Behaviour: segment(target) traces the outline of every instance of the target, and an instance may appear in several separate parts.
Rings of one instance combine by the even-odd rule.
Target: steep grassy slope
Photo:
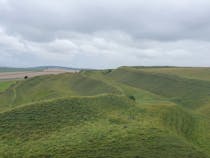
[[[208,157],[202,151],[190,143],[173,133],[161,127],[161,121],[156,117],[148,115],[154,112],[161,112],[161,107],[154,109],[137,107],[134,102],[126,97],[110,95],[103,95],[96,97],[77,97],[65,99],[61,99],[44,102],[37,104],[26,105],[4,113],[0,114],[0,154],[2,157],[19,158],[39,157],[40,158],[52,157],[59,158],[64,157],[68,158],[85,157],[127,157],[131,158],[136,157],[152,157],[156,158],[163,157],[188,157],[203,158]]]
[[[173,75],[169,75],[158,73],[151,73],[131,68],[120,68],[108,74],[109,77],[115,80],[128,85],[144,89],[156,94],[163,96],[178,104],[180,104],[186,107],[193,108],[197,108],[204,105],[208,104],[210,101],[210,83],[209,81],[205,81],[189,79],[181,78]]]
[[[126,67],[115,70],[100,72],[101,71],[93,72],[87,72],[88,75],[93,74],[91,75],[98,78],[102,78],[108,82],[118,86],[123,91],[125,95],[130,96],[134,96],[139,107],[161,107],[164,105],[176,105],[172,108],[167,108],[166,106],[160,116],[162,119],[164,126],[175,132],[189,141],[197,145],[206,150],[206,152],[210,153],[209,149],[210,145],[209,141],[210,139],[210,123],[209,119],[210,113],[209,90],[209,82],[200,80],[194,80],[190,79],[182,78],[172,75],[160,74],[158,71],[154,73],[142,72],[142,70],[138,70],[131,68]],[[183,109],[182,107],[187,107],[187,109]],[[151,68],[147,68],[148,70]],[[172,102],[176,104],[170,103]]]
[[[68,96],[76,96],[95,95],[105,93],[119,93],[116,89],[110,86],[102,81],[94,79],[84,76],[80,74],[70,74],[66,73],[68,74],[56,75],[42,76],[36,77],[29,79],[26,81],[20,81],[16,84],[12,86],[4,92],[0,94],[0,101],[1,99],[0,110],[4,109],[7,107],[13,107],[17,105],[43,100]]]
[[[0,94],[0,157],[5,158],[84,158],[163,158],[210,158],[210,105],[209,99],[210,89],[210,82],[206,80],[189,79],[188,77],[174,74],[168,74],[160,72],[151,72],[137,68],[131,68],[125,67],[115,70],[93,71],[85,71],[78,74],[67,74],[36,77],[25,81],[18,82],[5,91]]]

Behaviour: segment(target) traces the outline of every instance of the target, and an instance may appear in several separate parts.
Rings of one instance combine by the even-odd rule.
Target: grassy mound
[[[3,109],[7,107],[13,107],[17,105],[29,103],[54,98],[73,96],[88,96],[101,94],[106,93],[120,93],[114,88],[107,84],[102,81],[90,78],[86,76],[84,76],[80,74],[63,74],[59,75],[54,75],[35,77],[24,81],[20,81],[12,86],[4,92],[0,94],[0,98],[1,102],[0,105],[0,109]]]
[[[11,158],[28,158],[35,157],[39,158],[54,157],[59,158],[64,157],[69,158],[84,157],[91,157],[95,158],[100,157],[122,157],[126,158],[141,157],[152,157],[156,158],[165,157],[184,157],[205,158],[208,156],[198,148],[172,132],[170,132],[158,123],[158,115],[154,116],[148,114],[152,114],[151,109],[147,107],[146,109],[138,107],[135,102],[128,98],[123,96],[109,95],[103,95],[95,97],[77,97],[55,100],[34,104],[26,105],[0,114],[0,154],[2,158],[10,157]]]

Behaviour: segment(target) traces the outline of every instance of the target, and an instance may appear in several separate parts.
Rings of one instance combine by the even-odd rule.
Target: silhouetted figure
[[[28,76],[25,76],[24,79],[28,79]]]

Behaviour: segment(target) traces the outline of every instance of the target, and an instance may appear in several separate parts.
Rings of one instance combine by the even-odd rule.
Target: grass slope
[[[150,111],[136,106],[134,102],[126,97],[111,95],[104,95],[96,97],[78,97],[54,100],[35,104],[28,105],[0,114],[0,131],[1,135],[0,148],[0,154],[2,157],[19,158],[26,157],[24,158],[35,157],[39,158],[52,157],[59,158],[64,157],[69,158],[84,157],[127,157],[131,158],[136,157],[188,157],[203,158],[208,157],[203,152],[192,144],[184,140],[175,134],[158,126],[159,122],[153,116],[144,116]],[[146,117],[148,119],[142,119]]]
[[[0,105],[0,111],[3,110],[8,107],[14,107],[18,105],[49,99],[62,97],[73,96],[87,96],[96,95],[104,93],[119,93],[116,89],[108,85],[102,81],[94,79],[84,76],[80,74],[74,74],[66,73],[68,74],[55,75],[41,76],[32,78],[24,81],[20,81],[16,84],[12,86],[8,89],[2,93],[0,95],[1,104]]]
[[[5,158],[84,158],[88,157],[93,158],[168,158],[173,158],[177,157],[186,158],[210,158],[210,105],[209,99],[210,83],[205,79],[189,78],[181,74],[165,73],[160,72],[163,68],[152,68],[158,70],[155,72],[149,68],[132,68],[124,67],[115,70],[93,71],[84,71],[78,74],[68,74],[44,76],[32,78],[28,80],[19,82],[11,86],[0,94],[0,157]],[[167,68],[173,71],[175,68]],[[130,99],[132,95],[134,99]]]
[[[115,80],[131,86],[141,88],[147,90],[151,92],[165,97],[178,104],[180,104],[186,107],[193,108],[197,108],[204,105],[209,103],[210,95],[210,83],[209,81],[205,81],[189,79],[178,77],[173,75],[169,75],[158,73],[151,73],[131,68],[120,68],[108,74],[108,76]]]
[[[88,74],[96,77],[105,79],[109,82],[111,82],[116,85],[120,86],[121,90],[128,96],[135,96],[137,102],[139,106],[144,107],[161,107],[164,105],[176,105],[172,108],[164,107],[163,113],[161,112],[160,118],[163,118],[163,123],[166,127],[175,132],[189,141],[197,145],[206,150],[206,152],[210,153],[209,149],[210,145],[209,141],[210,139],[210,129],[209,131],[210,123],[209,118],[210,114],[209,93],[209,82],[200,80],[182,78],[172,75],[162,74],[158,72],[152,73],[142,71],[142,70],[124,67],[116,70],[101,72],[100,71],[94,72],[88,72]],[[159,70],[164,68],[158,68]],[[148,70],[151,68],[147,68]]]
[[[0,81],[0,93],[3,92],[8,89],[11,85],[15,83],[15,81]]]

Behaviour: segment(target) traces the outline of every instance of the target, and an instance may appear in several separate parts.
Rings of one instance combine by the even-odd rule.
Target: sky
[[[210,0],[88,0],[0,0],[0,66],[19,67],[26,67],[50,65],[84,68],[114,68],[127,65],[152,66],[210,66]]]

